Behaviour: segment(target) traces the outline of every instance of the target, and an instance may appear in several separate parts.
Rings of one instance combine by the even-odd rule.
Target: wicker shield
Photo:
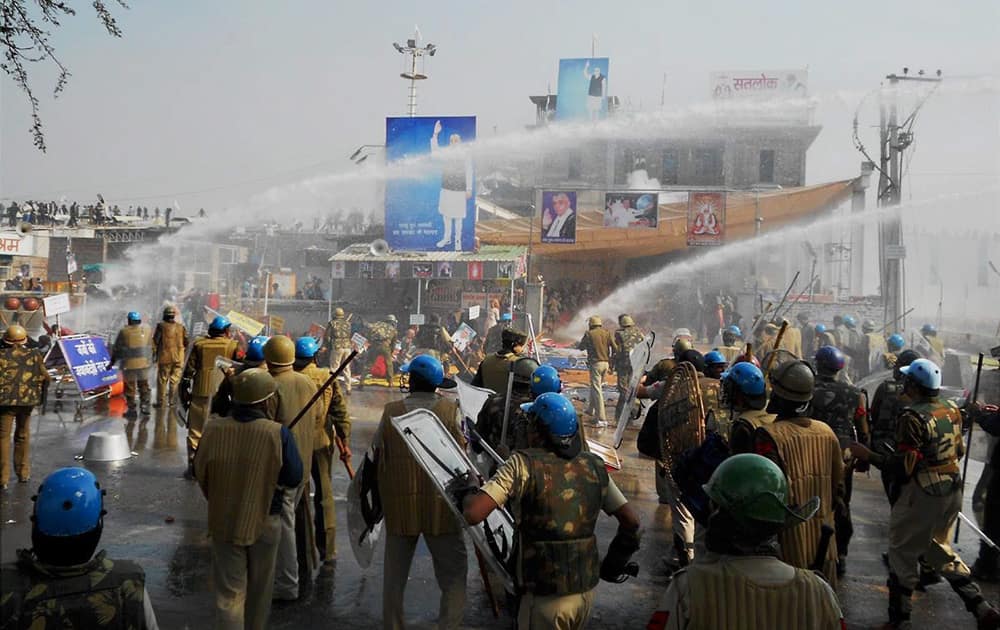
[[[658,426],[661,446],[662,462],[668,471],[673,470],[676,460],[685,450],[699,446],[705,440],[705,414],[698,379],[698,374],[693,365],[687,362],[682,362],[668,375],[658,406]]]

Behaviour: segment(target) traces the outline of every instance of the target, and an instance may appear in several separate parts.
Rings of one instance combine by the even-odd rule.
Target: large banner
[[[724,239],[726,202],[726,194],[722,192],[691,192],[689,196],[687,218],[687,246],[723,245]]]
[[[761,70],[716,72],[709,75],[713,99],[739,99],[798,98],[805,97],[807,92],[807,70]]]
[[[658,193],[652,192],[608,192],[605,196],[605,204],[603,222],[604,227],[625,228],[656,228],[658,223]]]
[[[556,103],[556,120],[588,120],[595,121],[607,117],[607,110],[609,58],[585,58],[561,59],[559,63],[558,96]]]
[[[576,211],[577,197],[575,191],[542,191],[541,243],[552,243],[573,244],[576,240]]]
[[[440,153],[445,149],[476,140],[476,117],[461,117],[411,117],[386,119],[386,155],[389,163],[435,153],[438,158],[429,163],[422,160],[412,166],[413,174],[400,173],[387,180],[385,191],[385,239],[393,249],[407,251],[472,250],[474,246],[476,213],[474,171],[471,156],[452,151],[447,158]]]

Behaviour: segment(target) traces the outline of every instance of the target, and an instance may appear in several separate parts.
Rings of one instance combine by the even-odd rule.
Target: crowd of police
[[[747,344],[736,326],[722,331],[720,346],[702,355],[687,331],[676,329],[671,356],[655,362],[635,388],[633,352],[647,337],[625,313],[612,333],[596,315],[577,346],[587,353],[590,381],[587,415],[598,428],[606,423],[603,383],[610,371],[618,374],[618,409],[628,420],[643,398],[654,400],[637,435],[638,451],[653,458],[657,494],[672,514],[673,554],[664,558],[670,586],[649,628],[841,628],[844,620],[835,591],[849,565],[851,475],[872,465],[880,470],[891,511],[886,560],[889,628],[909,628],[912,591],[945,579],[984,628],[1000,628],[1000,615],[971,578],[997,580],[997,552],[986,544],[972,572],[948,543],[962,502],[963,413],[940,395],[943,346],[929,326],[920,352],[906,348],[900,335],[885,337],[866,321],[855,337],[853,317],[839,318],[831,331],[800,316],[800,328],[785,320],[756,326]],[[405,398],[386,403],[370,450],[385,533],[383,627],[404,628],[403,599],[415,547],[422,536],[430,551],[440,594],[440,628],[460,628],[465,607],[467,567],[463,530],[505,507],[514,517],[518,539],[509,569],[516,585],[512,608],[519,628],[581,628],[588,622],[599,580],[620,583],[638,570],[630,558],[640,549],[640,518],[586,441],[584,424],[554,369],[522,354],[529,337],[501,315],[489,332],[471,384],[495,391],[467,428],[443,359],[452,353],[451,340],[439,320],[430,319],[409,338],[413,358],[398,366],[407,383]],[[350,468],[352,330],[345,312],[337,308],[323,338],[253,337],[241,349],[226,318],[215,317],[204,336],[192,341],[171,305],[152,329],[133,311],[112,345],[112,359],[123,369],[128,418],[150,414],[150,407],[175,407],[188,426],[186,477],[197,482],[207,502],[217,628],[267,628],[273,601],[297,601],[301,579],[313,577],[338,554],[331,469],[337,457]],[[105,514],[100,483],[85,469],[69,468],[54,472],[41,483],[32,518],[32,548],[4,567],[3,627],[157,627],[140,566],[97,552]],[[26,346],[27,332],[17,325],[7,327],[0,350],[0,483],[6,486],[12,464],[20,483],[30,480],[28,419],[43,397],[48,377],[39,352]],[[488,481],[466,478],[446,499],[413,457],[391,419],[418,409],[429,410],[462,448],[497,453]],[[396,323],[388,318],[372,331],[368,365],[379,361],[392,382]],[[867,374],[878,361],[893,371],[869,399],[851,381]],[[594,530],[601,511],[617,519],[617,532],[602,560]],[[997,408],[970,406],[968,415],[992,433],[1000,433]],[[985,532],[1000,529],[1000,489],[986,494]],[[155,403],[148,372],[156,366]],[[329,351],[326,366],[316,364],[322,348]]]

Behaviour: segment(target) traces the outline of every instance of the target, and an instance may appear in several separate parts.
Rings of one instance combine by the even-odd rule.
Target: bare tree
[[[50,41],[51,34],[50,29],[59,27],[61,18],[76,16],[76,10],[70,6],[70,2],[62,0],[0,0],[0,35],[4,48],[4,59],[0,66],[26,94],[32,109],[32,133],[35,146],[44,153],[46,147],[38,101],[29,82],[28,63],[49,62],[55,65],[59,72],[53,94],[58,97],[66,85],[70,72],[57,55]],[[92,5],[100,22],[111,37],[121,37],[122,33],[110,11],[106,0],[92,0]],[[124,0],[113,0],[125,9],[129,8]]]

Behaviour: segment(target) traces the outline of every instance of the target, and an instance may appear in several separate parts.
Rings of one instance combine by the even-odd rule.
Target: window
[[[568,151],[568,180],[578,180],[582,178],[582,170],[583,162],[581,153],[578,151]]]
[[[759,156],[759,183],[774,183],[774,174],[775,154],[774,150],[761,150]]]
[[[678,179],[679,165],[678,153],[676,149],[665,149],[662,154],[661,184],[666,185],[675,185],[679,183]]]
[[[694,172],[695,184],[706,185],[724,185],[723,171],[722,152],[721,148],[710,148],[708,149],[697,149],[693,152],[694,162]]]

